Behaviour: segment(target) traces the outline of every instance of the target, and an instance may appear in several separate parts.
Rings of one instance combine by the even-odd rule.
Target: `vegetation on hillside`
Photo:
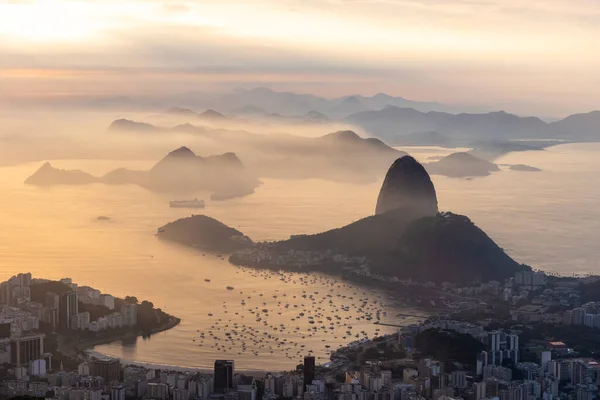
[[[443,362],[448,366],[455,362],[467,365],[473,365],[478,354],[486,348],[483,343],[469,335],[456,332],[456,331],[436,329],[428,329],[418,334],[415,339],[415,347],[423,357],[430,357]]]

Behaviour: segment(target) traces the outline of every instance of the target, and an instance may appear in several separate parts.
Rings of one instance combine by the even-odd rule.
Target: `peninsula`
[[[56,281],[44,279],[33,279],[31,273],[21,273],[0,284],[0,289],[9,296],[3,301],[6,305],[2,310],[2,320],[6,323],[16,323],[26,318],[30,323],[23,325],[21,335],[45,338],[47,352],[51,353],[58,369],[60,363],[76,366],[84,351],[98,345],[111,343],[115,341],[139,337],[147,337],[159,332],[171,329],[180,323],[180,319],[166,313],[149,301],[140,301],[134,296],[119,298],[87,286],[81,286],[66,278]]]
[[[459,283],[485,282],[493,280],[501,281],[520,271],[531,270],[528,266],[519,264],[510,257],[488,236],[465,216],[438,211],[435,189],[425,169],[412,157],[404,156],[394,162],[387,174],[380,193],[375,214],[343,227],[314,235],[296,235],[285,241],[254,243],[247,239],[241,248],[231,254],[229,261],[235,265],[298,271],[313,271],[369,277],[378,276],[387,281],[391,279]],[[199,221],[198,229],[191,227],[191,222],[177,221],[170,225],[176,231],[169,234],[170,238],[185,245],[205,248],[215,246],[204,239],[206,227],[214,225],[211,219],[194,217]],[[229,228],[219,227],[224,233],[218,247],[226,246],[231,240],[225,236],[230,234]],[[240,232],[235,231],[238,237],[245,237]]]

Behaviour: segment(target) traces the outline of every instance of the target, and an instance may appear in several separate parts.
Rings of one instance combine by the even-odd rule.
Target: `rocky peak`
[[[182,146],[182,147],[170,152],[166,157],[182,158],[195,157],[196,157],[195,153],[187,147],[186,146]]]
[[[198,115],[202,118],[211,119],[227,119],[227,117],[223,114],[213,109],[208,109]]]
[[[433,216],[437,214],[438,210],[437,198],[434,186],[425,168],[411,156],[403,156],[395,161],[389,169],[384,180],[377,202],[376,209],[376,214],[381,214],[394,209],[403,208],[409,208],[415,211],[415,217],[428,216]]]

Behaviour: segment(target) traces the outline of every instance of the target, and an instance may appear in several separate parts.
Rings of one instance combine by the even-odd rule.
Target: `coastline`
[[[96,346],[107,344],[126,339],[136,338],[140,336],[146,336],[151,335],[166,331],[171,329],[177,326],[182,321],[179,318],[171,316],[168,323],[159,326],[151,330],[148,335],[145,331],[143,333],[139,331],[133,332],[127,332],[110,337],[104,338],[94,338],[82,341],[75,346],[76,350],[83,351]]]
[[[189,371],[210,374],[214,373],[213,368],[208,368],[188,366],[178,365],[164,364],[124,359],[120,359],[121,364],[125,366],[135,366],[137,367],[155,370],[163,370],[185,372]],[[250,375],[256,377],[263,377],[268,373],[274,371],[272,370],[244,369],[236,368],[236,372],[240,372],[246,375]],[[104,354],[93,350],[87,350],[86,354],[93,357],[100,357],[105,356]]]
[[[63,355],[74,358],[76,358],[83,353],[93,349],[96,346],[110,344],[120,340],[133,339],[142,336],[152,335],[169,330],[180,324],[181,319],[170,315],[168,323],[153,328],[150,332],[132,331],[120,333],[119,334],[102,337],[79,339],[74,343],[70,340],[61,342],[60,351]]]

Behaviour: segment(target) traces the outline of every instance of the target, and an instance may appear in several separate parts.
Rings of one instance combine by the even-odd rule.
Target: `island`
[[[212,200],[225,200],[252,194],[261,183],[257,178],[247,171],[241,160],[233,153],[227,153],[205,157],[197,156],[193,151],[186,147],[181,147],[171,152],[148,171],[139,171],[120,168],[110,172],[101,177],[96,177],[81,171],[72,171],[57,169],[47,162],[25,181],[26,184],[41,186],[64,185],[76,185],[98,183],[117,185],[122,184],[135,184],[152,191],[174,193],[187,193],[199,191],[206,191],[213,192]]]
[[[518,164],[514,165],[510,165],[509,169],[514,171],[531,172],[541,172],[542,170],[538,168],[535,167],[522,164]]]
[[[228,259],[234,265],[281,270],[309,272],[316,271],[359,278],[364,282],[370,280],[387,282],[405,280],[414,280],[422,282],[449,282],[458,284],[496,280],[501,281],[520,271],[528,271],[530,267],[517,263],[487,235],[466,217],[448,212],[439,212],[435,190],[430,178],[423,166],[410,156],[403,156],[390,167],[380,191],[375,214],[343,227],[314,235],[295,235],[284,241],[255,243],[248,239]],[[228,236],[245,237],[241,232],[227,228],[206,217],[187,219],[176,221],[169,226],[176,231],[169,233],[170,239],[185,245],[203,248],[213,247],[211,235],[207,234],[215,226],[222,232],[220,245],[229,245]]]
[[[27,184],[39,186],[64,185],[84,185],[93,183],[97,183],[99,179],[88,173],[78,170],[66,170],[54,168],[50,162],[45,162],[34,174],[26,179],[25,183]]]
[[[467,152],[457,152],[442,158],[439,161],[425,164],[424,166],[431,175],[441,175],[454,178],[469,177],[476,177],[487,176],[494,172],[500,171],[500,168],[496,164],[479,158]]]
[[[162,239],[178,243],[208,251],[224,253],[230,253],[253,245],[252,240],[234,228],[229,227],[213,218],[203,215],[193,215],[190,217],[184,218],[169,223],[158,229],[157,236]]]

